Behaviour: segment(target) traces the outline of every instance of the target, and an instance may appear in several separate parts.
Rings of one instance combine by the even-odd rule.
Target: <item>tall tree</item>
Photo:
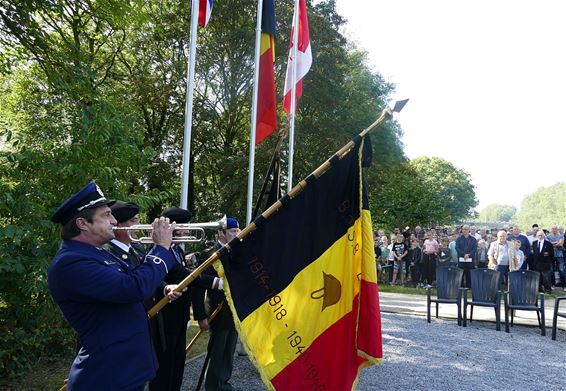
[[[441,203],[438,206],[443,217],[444,222],[451,222],[471,216],[473,209],[477,204],[474,187],[471,181],[470,175],[465,170],[457,168],[449,162],[443,159],[436,157],[431,158],[425,157],[421,157],[411,160],[411,165],[426,185],[431,187],[438,195]]]
[[[544,228],[548,229],[552,225],[557,224],[562,226],[566,225],[566,183],[556,183],[554,185],[540,188],[533,193],[528,195],[522,200],[520,208],[516,215],[515,219],[518,224],[525,229],[528,229],[535,223]]]
[[[481,221],[498,222],[509,222],[514,216],[517,210],[514,206],[510,205],[496,204],[491,204],[486,207],[480,211],[479,218]]]

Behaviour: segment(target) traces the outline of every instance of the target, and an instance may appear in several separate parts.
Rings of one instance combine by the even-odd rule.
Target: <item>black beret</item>
[[[162,214],[162,217],[170,218],[169,219],[171,222],[175,222],[180,224],[184,224],[189,223],[192,216],[192,215],[188,210],[180,208],[174,207],[175,208],[170,208],[165,210]]]
[[[85,209],[89,209],[98,207],[104,205],[110,206],[114,204],[114,201],[107,200],[101,190],[94,182],[91,182],[78,192],[69,197],[54,213],[51,218],[52,222],[63,225],[68,222],[80,212]]]
[[[139,213],[140,207],[134,203],[121,201],[122,200],[117,200],[111,208],[112,214],[118,223],[122,223],[132,218]]]

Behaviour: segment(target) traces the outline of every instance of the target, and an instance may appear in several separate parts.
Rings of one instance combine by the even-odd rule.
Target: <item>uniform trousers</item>
[[[218,316],[211,324],[211,334],[208,346],[210,361],[207,371],[205,381],[205,391],[229,391],[233,389],[228,382],[231,376],[233,368],[234,355],[238,338],[238,335],[231,318],[231,314],[226,304]]]

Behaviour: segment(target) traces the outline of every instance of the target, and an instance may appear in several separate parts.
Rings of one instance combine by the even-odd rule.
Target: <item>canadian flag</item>
[[[295,14],[291,31],[291,40],[285,81],[285,85],[283,103],[283,108],[286,113],[291,113],[291,91],[293,83],[293,67],[295,67],[296,90],[295,95],[295,112],[299,97],[302,95],[302,80],[309,70],[312,63],[312,56],[306,8],[306,0],[298,0],[298,10],[296,7],[294,11],[299,13],[297,19]],[[298,18],[297,56],[296,60],[293,56],[294,52],[293,47],[295,28],[295,22]]]

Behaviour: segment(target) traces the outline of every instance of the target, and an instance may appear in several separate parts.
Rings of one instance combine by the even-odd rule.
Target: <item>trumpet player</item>
[[[115,238],[105,245],[105,249],[123,260],[133,266],[138,266],[142,262],[145,255],[145,249],[139,245],[132,242],[131,238],[136,238],[137,232],[133,231],[129,232],[125,231],[115,230]],[[139,213],[140,209],[138,205],[134,203],[118,200],[110,207],[113,216],[117,222],[117,227],[128,227],[139,224]]]
[[[156,377],[150,382],[149,391],[175,391],[180,389],[182,383],[186,354],[185,348],[186,344],[186,334],[190,311],[191,298],[190,291],[184,293],[182,297],[174,302],[167,305],[161,310],[162,324],[158,324],[158,336],[154,338],[154,342],[159,364],[159,368]],[[177,284],[190,274],[183,249],[179,245],[173,244],[169,251],[175,260],[175,265],[164,278],[166,284]],[[188,224],[192,216],[189,211],[181,208],[169,208],[162,213],[162,217],[179,224]],[[202,275],[192,284],[207,289],[222,289],[222,281],[218,278],[207,275]],[[174,236],[183,237],[188,233],[183,230],[176,230]],[[164,293],[157,291],[156,296],[156,302],[162,298]]]
[[[104,250],[102,246],[114,238],[113,226],[117,223],[111,212],[112,201],[107,200],[97,185],[92,182],[70,197],[55,211],[51,219],[54,223],[61,224],[62,243],[48,270],[49,290],[66,319],[79,336],[81,347],[71,367],[68,382],[68,390],[142,390],[145,383],[155,376],[157,368],[156,356],[150,339],[147,314],[142,301],[150,296],[176,262],[169,250],[174,228],[165,217],[154,220],[152,230],[152,237],[155,245],[148,254],[144,263],[135,268]]]

